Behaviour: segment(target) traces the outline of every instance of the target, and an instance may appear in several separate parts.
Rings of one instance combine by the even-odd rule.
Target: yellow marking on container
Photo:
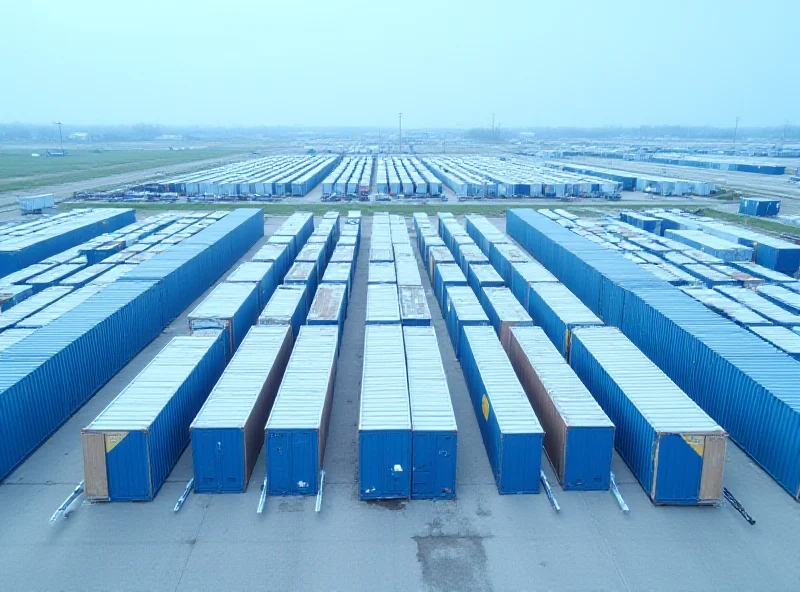
[[[111,432],[105,434],[105,443],[106,453],[110,452],[114,448],[127,436],[129,432]]]
[[[705,437],[703,436],[683,435],[682,437],[689,446],[701,457],[704,455]]]
[[[485,420],[488,421],[489,417],[489,402],[486,394],[484,394],[482,398],[482,410]]]

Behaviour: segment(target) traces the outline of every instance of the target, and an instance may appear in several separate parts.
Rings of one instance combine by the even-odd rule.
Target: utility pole
[[[61,122],[57,122],[53,122],[54,125],[58,125],[59,129],[60,141],[60,146],[63,153],[63,141],[62,128],[62,124]]]
[[[735,146],[737,133],[738,129],[738,124],[740,120],[741,119],[737,116],[735,119],[735,127],[733,141],[733,148],[735,151]]]
[[[401,111],[398,115],[399,119],[399,151],[402,156],[402,113]]]
[[[785,144],[786,140],[786,135],[789,122],[786,120],[783,132],[783,144]]]

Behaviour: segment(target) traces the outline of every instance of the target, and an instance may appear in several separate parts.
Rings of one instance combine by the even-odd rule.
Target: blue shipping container
[[[85,496],[90,500],[125,501],[149,501],[153,499],[171,471],[189,441],[189,426],[225,367],[225,344],[221,334],[203,337],[185,336],[175,337],[145,368],[82,432],[85,475]]]
[[[464,328],[460,356],[462,367],[475,413],[499,493],[504,494],[538,493],[544,432],[496,334],[491,327],[469,326]]]

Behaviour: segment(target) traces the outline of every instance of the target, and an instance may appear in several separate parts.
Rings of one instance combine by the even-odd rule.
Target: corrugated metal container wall
[[[432,327],[407,327],[403,329],[404,335],[412,425],[412,499],[454,499],[456,493],[457,427],[446,377],[435,332]]]
[[[289,326],[257,326],[251,328],[190,427],[195,491],[207,493],[245,492],[263,442],[263,430],[292,350],[292,332]]]
[[[295,262],[286,275],[284,279],[284,286],[290,287],[295,286],[301,287],[305,286],[305,294],[306,298],[305,307],[306,311],[309,309],[311,300],[318,286],[316,264],[311,262]]]
[[[343,327],[346,315],[347,305],[347,287],[343,284],[321,284],[318,288],[308,314],[307,321],[307,325],[332,325],[338,328],[339,339],[340,343],[343,335]]]
[[[283,244],[264,244],[251,259],[252,262],[272,262],[274,271],[274,279],[276,286],[280,283],[291,265],[292,259],[287,245]]]
[[[208,331],[219,331],[225,334],[227,355],[229,361],[250,328],[257,322],[259,314],[258,299],[258,284],[254,282],[246,283],[234,283],[222,282],[188,315],[189,334],[199,333],[203,334]]]
[[[477,264],[479,265],[470,265],[468,269],[468,284],[479,298],[484,287],[502,287],[506,285],[503,279],[491,265]]]
[[[435,269],[437,265],[444,264],[456,264],[454,257],[446,246],[439,247],[430,247],[427,254],[429,278],[431,283],[435,283]]]
[[[215,336],[179,336],[174,338],[145,368],[82,432],[86,497],[90,500],[129,501],[148,501],[153,499],[171,471],[189,441],[189,426],[225,367],[225,342],[220,334]]]
[[[446,290],[445,305],[441,308],[444,318],[457,358],[461,355],[460,341],[462,337],[464,326],[486,326],[490,325],[489,319],[476,296],[469,287],[455,286]]]
[[[161,306],[156,309],[162,311],[162,327],[166,325],[229,269],[234,262],[248,251],[263,234],[263,212],[259,209],[236,209],[215,223],[171,248],[138,265],[136,269],[125,274],[118,281],[158,281],[161,292]]]
[[[368,284],[397,284],[395,265],[393,262],[370,262],[369,265]]]
[[[355,264],[351,263],[330,263],[327,267],[323,276],[321,284],[343,284],[345,287],[346,298],[349,299],[351,292],[351,284],[354,273]]]
[[[420,286],[398,286],[398,295],[400,310],[401,324],[404,326],[430,326],[431,318],[430,310],[428,306],[424,288]]]
[[[524,306],[526,310],[529,310],[529,304],[528,300],[530,283],[549,282],[556,283],[558,281],[546,268],[536,261],[532,260],[528,262],[516,262],[511,264],[511,282],[510,286],[512,291],[520,303]]]
[[[301,330],[290,358],[273,407],[265,427],[265,439],[268,493],[272,495],[312,495],[317,493],[320,484],[319,475],[323,466],[326,441],[333,397],[338,349],[338,331],[335,327],[323,326],[303,326]]]
[[[444,299],[448,288],[459,286],[467,286],[467,280],[459,266],[454,263],[438,263],[435,268],[433,285],[435,294],[440,307],[443,308],[445,304]]]
[[[398,296],[398,290],[396,284],[371,284],[367,286],[366,325],[377,324],[400,324],[400,314]]]
[[[258,325],[290,325],[294,336],[298,336],[300,328],[306,321],[307,316],[306,299],[306,288],[302,285],[296,286],[279,286],[258,318]]]
[[[600,326],[604,323],[596,316],[573,294],[563,284],[550,282],[529,284],[528,301],[528,311],[535,323],[543,328],[545,332],[564,357],[568,359],[569,355],[572,333],[575,328],[585,326]]]
[[[491,263],[506,283],[507,288],[511,286],[512,276],[512,264],[527,263],[532,262],[532,258],[519,247],[512,244],[497,243],[491,245],[489,257]]]
[[[154,282],[117,282],[58,319],[35,331],[32,335],[8,348],[2,355],[3,362],[0,366],[0,431],[4,436],[4,444],[0,449],[0,479],[6,476],[147,344],[159,334],[163,327],[159,315],[153,313],[161,304],[158,288]],[[103,351],[102,357],[91,353]]]
[[[359,495],[361,499],[376,499],[409,498],[411,493],[412,453],[411,420],[403,332],[399,325],[367,325],[365,333],[364,358],[361,387],[359,422]]]
[[[31,316],[60,299],[66,296],[72,291],[72,287],[62,286],[57,286],[47,289],[26,299],[21,303],[1,313],[0,314],[0,332],[14,327],[25,319]]]
[[[224,280],[228,283],[238,283],[242,282],[247,283],[254,282],[258,284],[258,310],[262,310],[273,294],[278,284],[276,277],[276,263],[264,261],[252,261],[243,263],[232,273]]]
[[[570,360],[570,365],[617,427],[616,446],[652,501],[657,504],[687,505],[716,503],[721,496],[726,440],[726,433],[617,329],[609,326],[576,329]]]
[[[564,490],[609,490],[611,463],[614,445],[614,425],[553,345],[540,327],[513,327],[510,332],[509,358],[545,431],[544,446],[554,470]]]
[[[508,210],[508,229],[586,303],[610,323],[619,326],[628,337],[696,402],[730,433],[731,438],[795,498],[800,497],[800,466],[796,461],[800,452],[800,422],[796,402],[800,396],[800,386],[796,378],[800,369],[797,362],[749,332],[714,313],[668,284],[650,276],[617,254],[587,241],[530,210]],[[687,365],[681,352],[692,351],[697,363]]]
[[[542,446],[544,432],[511,365],[494,330],[490,327],[471,327],[465,327],[461,347],[461,357],[462,368],[499,493],[504,494],[538,493]]]

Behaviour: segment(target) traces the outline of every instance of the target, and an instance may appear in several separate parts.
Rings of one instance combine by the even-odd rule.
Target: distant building
[[[85,132],[74,132],[68,136],[69,140],[74,141],[82,141],[84,142],[89,140],[89,133]]]
[[[177,134],[163,134],[155,138],[155,140],[162,140],[169,141],[182,140],[184,136]]]

